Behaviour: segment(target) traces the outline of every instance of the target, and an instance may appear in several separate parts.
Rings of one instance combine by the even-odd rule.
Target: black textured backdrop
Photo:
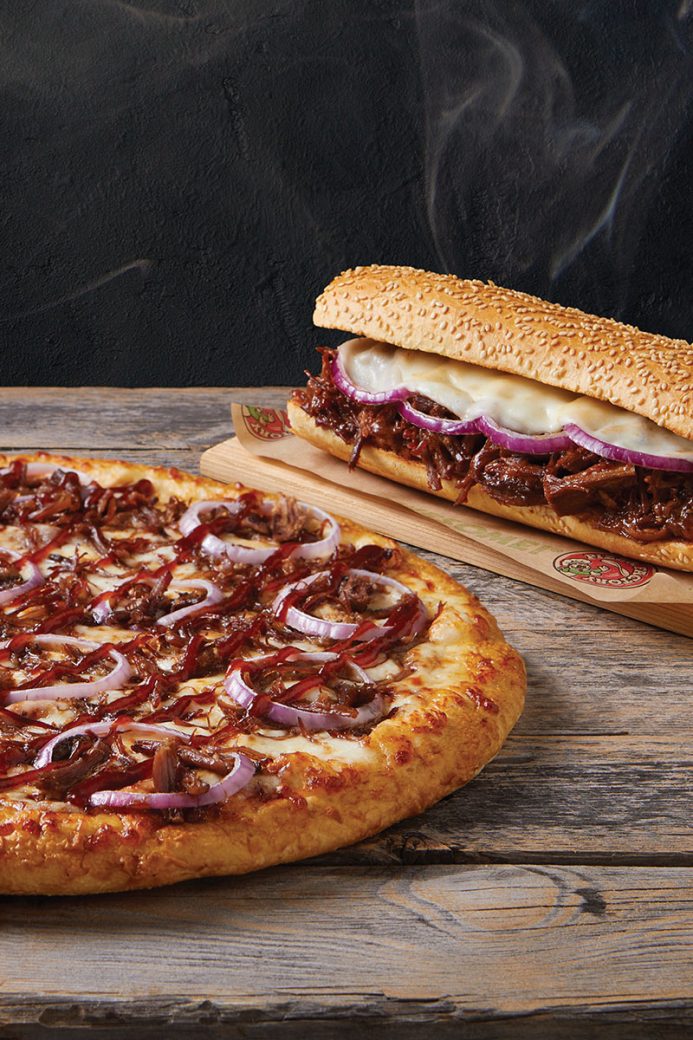
[[[0,5],[0,320],[2,383],[169,385],[284,383],[297,381],[323,336],[311,328],[312,299],[334,272],[357,263],[398,262],[487,278],[681,337],[693,336],[691,163],[693,7],[689,0],[494,0],[1,0]]]

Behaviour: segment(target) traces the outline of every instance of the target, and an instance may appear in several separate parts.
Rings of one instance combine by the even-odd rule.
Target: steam
[[[144,279],[152,268],[152,261],[146,258],[139,258],[128,262],[90,281],[71,292],[30,309],[6,315],[0,316],[0,324],[5,324],[15,320],[44,313],[63,304],[74,301],[91,293],[126,273],[132,270],[137,270]]]
[[[623,304],[630,264],[645,229],[650,206],[662,170],[685,125],[692,71],[690,1],[655,4],[650,17],[608,17],[609,6],[584,2],[562,6],[574,69],[569,69],[557,41],[548,39],[539,21],[544,4],[493,0],[417,0],[417,26],[426,114],[426,192],[429,223],[440,263],[455,274],[474,274],[549,294],[554,283],[568,272],[596,282],[605,278],[616,287],[608,301],[613,310]],[[555,6],[551,21],[559,24]]]

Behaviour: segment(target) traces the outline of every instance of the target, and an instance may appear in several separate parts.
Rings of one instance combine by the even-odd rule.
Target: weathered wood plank
[[[1,1025],[88,1026],[134,1023],[162,1027],[234,1023],[242,1036],[276,1036],[280,1022],[294,1035],[336,1035],[309,1031],[310,1022],[352,1024],[337,1035],[357,1035],[359,1027],[403,1021],[452,1035],[482,1037],[512,1035],[488,1028],[495,1021],[525,1021],[523,1036],[589,1035],[560,1032],[562,1019],[609,1014],[634,1022],[647,1007],[661,1024],[689,1021],[693,1015],[693,890],[690,872],[682,870],[494,867],[416,867],[393,873],[376,869],[320,870],[302,867],[286,868],[244,878],[190,884],[159,892],[82,899],[20,900],[0,902]]]
[[[285,388],[250,388],[138,389],[89,387],[81,388],[12,388],[0,388],[0,450],[19,450],[29,447],[78,450],[86,445],[112,453],[114,449],[187,448],[193,445],[203,448],[231,435],[230,403],[232,399],[253,404],[259,399],[278,406],[285,404],[289,391]]]

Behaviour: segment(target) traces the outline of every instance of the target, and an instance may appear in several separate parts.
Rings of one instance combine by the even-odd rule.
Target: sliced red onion
[[[477,420],[457,420],[441,418],[428,415],[414,408],[410,403],[405,401],[400,404],[398,408],[401,415],[405,420],[418,427],[445,435],[464,435],[478,432]]]
[[[109,597],[101,600],[94,606],[91,609],[92,618],[98,625],[103,624],[112,616],[112,609]]]
[[[111,617],[113,610],[111,603],[111,599],[131,587],[140,584],[147,585],[151,587],[155,585],[160,579],[154,575],[145,573],[139,573],[133,578],[128,580],[121,585],[117,586],[106,594],[101,594],[102,598],[96,597],[99,601],[89,608],[93,619],[98,624],[103,624]]]
[[[67,473],[74,473],[79,479],[81,483],[88,484],[92,479],[80,471],[72,467],[65,465],[46,462],[35,461],[26,463],[26,475],[30,478],[41,478],[52,475],[55,471],[60,470]]]
[[[0,605],[6,604],[16,599],[24,593],[42,584],[45,580],[41,572],[36,564],[30,561],[26,561],[23,565],[23,569],[29,572],[27,580],[16,586],[0,591]],[[21,559],[21,554],[5,548],[0,551],[14,560]]]
[[[348,376],[343,366],[339,352],[337,352],[332,360],[331,367],[332,378],[336,386],[348,397],[360,403],[373,405],[387,403],[393,403],[404,400],[411,395],[411,391],[402,386],[381,392],[370,392],[358,387]]]
[[[187,735],[177,730],[158,724],[139,723],[128,720],[117,720],[113,721],[97,721],[73,727],[59,733],[43,746],[34,763],[36,768],[40,768],[51,762],[55,748],[65,740],[84,734],[91,734],[97,736],[105,736],[118,733],[133,732],[145,737],[164,739],[173,736],[187,739]]]
[[[298,543],[291,555],[298,558],[310,560],[324,559],[332,555],[339,544],[340,536],[340,527],[334,518],[327,512],[314,506],[309,506],[303,503],[298,503],[308,514],[324,523],[329,524],[330,529],[328,534],[322,538],[313,542]]]
[[[360,403],[373,405],[400,402],[398,410],[403,419],[420,428],[446,435],[463,435],[481,432],[493,443],[517,453],[539,455],[566,450],[574,443],[607,459],[659,470],[693,473],[693,460],[677,457],[660,456],[627,448],[604,441],[574,424],[568,422],[561,431],[545,434],[531,435],[519,433],[502,426],[489,416],[484,415],[472,420],[443,419],[428,415],[414,408],[407,399],[415,393],[402,386],[375,393],[368,392],[354,384],[346,373],[338,350],[331,361],[331,372],[334,383],[346,396]]]
[[[602,456],[607,459],[659,470],[693,473],[693,461],[674,457],[664,457],[625,448],[604,441],[585,431],[580,427],[574,424],[567,424],[564,429],[572,441],[589,451]]]
[[[256,763],[242,753],[234,752],[235,764],[233,768],[225,777],[202,794],[195,795],[179,792],[161,792],[151,793],[131,791],[107,790],[96,792],[90,798],[90,805],[114,809],[131,808],[135,809],[142,808],[161,810],[195,808],[223,802],[246,786],[256,772]]]
[[[158,619],[156,623],[168,627],[176,624],[185,618],[199,613],[209,606],[219,603],[224,597],[220,589],[210,581],[202,579],[172,581],[169,588],[176,589],[196,588],[203,589],[207,592],[206,598],[199,602],[172,612]]]
[[[106,691],[116,691],[124,688],[132,673],[132,669],[127,659],[113,647],[108,653],[115,662],[115,668],[107,675],[95,681],[61,684],[8,691],[6,698],[7,704],[33,700],[71,699],[86,697]],[[31,635],[31,641],[41,645],[56,646],[74,646],[86,652],[91,652],[99,647],[98,643],[73,637],[51,634]]]
[[[294,557],[306,559],[328,558],[339,544],[340,528],[336,521],[326,512],[316,507],[298,503],[308,515],[330,525],[329,534],[315,542],[297,543],[291,554]],[[212,556],[226,555],[235,562],[256,565],[263,563],[277,551],[276,545],[258,549],[227,542],[215,535],[209,533],[202,541],[202,548]],[[200,518],[200,513],[213,508],[222,507],[232,515],[241,511],[242,505],[239,501],[209,500],[195,503],[188,508],[179,521],[179,528],[184,536],[188,535],[203,522]]]
[[[384,710],[384,700],[381,694],[377,693],[370,702],[358,708],[354,715],[348,715],[335,711],[320,711],[304,709],[274,701],[269,701],[267,709],[262,711],[264,716],[277,724],[287,727],[301,726],[308,731],[356,729],[382,717]],[[224,680],[224,687],[231,697],[244,708],[250,709],[259,695],[250,687],[243,677],[242,669],[238,668],[231,671]],[[337,659],[339,655],[332,653],[305,653],[297,650],[295,655],[285,660],[289,662],[324,662]],[[354,662],[348,662],[362,682],[370,684],[370,680],[366,672]],[[263,657],[249,660],[254,667],[262,665]]]
[[[555,433],[536,435],[521,434],[498,425],[493,419],[485,415],[480,417],[476,420],[478,430],[486,435],[492,442],[513,452],[531,454],[548,454],[552,452],[564,450],[571,447],[571,439],[564,430]]]
[[[288,626],[307,635],[338,640],[350,639],[361,626],[355,623],[339,622],[331,622],[302,611],[297,607],[291,605],[286,612],[285,622]],[[412,591],[402,584],[389,576],[355,568],[346,572],[365,578],[375,583],[399,592],[402,597],[412,595]],[[277,614],[286,598],[295,589],[307,589],[318,579],[328,575],[329,571],[322,571],[285,586],[276,597],[271,608]],[[362,633],[359,637],[359,641],[369,641],[390,632],[390,625],[381,625],[374,624],[373,629]],[[427,617],[425,608],[419,599],[420,609],[415,620],[405,635],[417,634],[426,624]]]
[[[206,511],[219,507],[224,508],[230,515],[234,515],[242,509],[242,503],[237,500],[203,500],[191,504],[178,521],[178,526],[182,534],[186,536],[203,523],[200,517],[200,513]]]
[[[84,474],[75,468],[58,464],[39,462],[30,462],[26,464],[26,473],[28,477],[40,477],[49,476],[57,470],[62,470],[67,473],[74,473],[83,482],[88,483],[90,479]]]
[[[175,624],[187,616],[195,614],[220,601],[224,598],[220,589],[210,581],[203,579],[196,579],[171,581],[168,587],[172,589],[201,588],[207,592],[206,599],[163,616],[155,622],[167,627]],[[92,618],[99,624],[105,623],[112,615],[111,599],[119,593],[122,587],[117,587],[97,602],[91,609]],[[161,579],[154,575],[140,574],[134,579],[124,584],[129,585],[142,584],[153,586]]]
[[[100,644],[94,641],[72,636],[63,635],[56,633],[25,633],[13,638],[20,640],[23,646],[30,642],[40,645],[51,646],[73,646],[81,650],[90,651],[97,649]],[[7,649],[14,640],[10,639],[0,642],[0,649]]]

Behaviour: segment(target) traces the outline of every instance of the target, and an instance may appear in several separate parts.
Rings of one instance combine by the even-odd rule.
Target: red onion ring
[[[89,483],[90,478],[80,471],[71,467],[67,467],[57,464],[38,462],[30,462],[26,464],[26,474],[30,477],[41,477],[50,475],[58,470],[62,470],[67,473],[73,473],[84,483]]]
[[[492,442],[515,452],[530,454],[545,454],[571,447],[571,439],[563,432],[541,435],[529,435],[517,433],[499,425],[487,416],[483,415],[471,420],[455,420],[439,418],[425,414],[415,409],[407,402],[402,402],[398,408],[400,415],[407,421],[420,428],[450,436],[482,433]]]
[[[622,462],[653,469],[693,473],[693,461],[659,456],[624,448],[604,441],[590,434],[575,424],[566,424],[565,429],[571,440],[585,449],[610,460]]]
[[[11,602],[26,592],[44,583],[45,579],[36,564],[31,561],[26,561],[22,566],[29,571],[29,576],[26,581],[16,586],[0,591],[0,606]],[[0,551],[14,560],[21,559],[21,554],[5,548]]]
[[[338,712],[303,709],[273,701],[268,702],[267,710],[262,711],[265,717],[285,727],[301,726],[308,731],[356,729],[382,717],[384,710],[384,700],[381,694],[377,693],[370,702],[357,709],[355,715],[348,715]],[[259,695],[250,687],[243,677],[241,667],[230,671],[224,681],[224,686],[227,692],[238,704],[247,709],[251,708]],[[295,655],[286,658],[286,662],[307,661],[320,661],[324,662],[337,659],[340,655],[332,653],[307,653],[297,650]],[[371,684],[366,672],[354,662],[348,662],[362,682]],[[261,666],[266,657],[248,660],[245,665]]]
[[[398,411],[405,420],[420,428],[447,435],[466,435],[478,432],[477,420],[445,419],[428,415],[414,408],[410,403],[405,401],[399,404]]]
[[[294,606],[290,606],[286,613],[285,621],[288,626],[299,632],[320,638],[339,640],[351,639],[361,626],[355,623],[333,622],[321,619],[302,611]],[[368,579],[373,582],[398,591],[402,597],[413,595],[409,588],[389,576],[365,570],[355,568],[346,572]],[[329,571],[322,571],[299,580],[284,587],[272,603],[273,612],[278,613],[286,597],[293,591],[300,589],[308,590],[311,584],[320,578],[328,575]],[[412,624],[403,635],[412,635],[418,633],[425,626],[427,619],[425,607],[417,595],[420,609]],[[391,632],[391,627],[387,625],[379,626],[374,623],[374,630],[363,632],[359,637],[359,641],[369,641]]]
[[[51,762],[54,749],[65,740],[84,734],[92,734],[96,736],[104,736],[117,733],[134,732],[144,736],[164,739],[170,736],[175,736],[187,740],[187,735],[168,727],[158,724],[137,723],[130,720],[116,720],[114,721],[97,721],[70,728],[59,733],[43,746],[34,763],[35,768],[40,768]]]
[[[113,615],[113,609],[111,605],[111,599],[119,594],[121,594],[123,590],[138,584],[143,584],[152,587],[160,579],[155,576],[145,573],[138,573],[134,578],[130,579],[106,593],[99,594],[96,598],[98,601],[92,606],[88,606],[94,621],[98,624],[103,624]]]
[[[310,559],[326,558],[330,556],[339,543],[340,529],[336,521],[326,512],[316,507],[298,503],[307,514],[323,522],[329,523],[331,529],[328,535],[312,543],[298,543],[290,555],[297,558]],[[209,533],[202,541],[202,548],[212,556],[218,556],[224,554],[234,561],[254,565],[263,563],[277,551],[276,546],[256,549],[227,542],[215,535]],[[239,501],[217,500],[208,500],[191,504],[179,520],[179,528],[185,537],[202,524],[200,513],[205,510],[219,507],[223,507],[232,515],[240,511],[242,505]]]
[[[62,470],[66,473],[74,473],[79,479],[81,483],[88,484],[92,478],[78,470],[58,464],[36,461],[25,463],[26,469],[26,474],[29,478],[49,476],[57,470]],[[9,468],[2,471],[3,474],[10,472]]]
[[[158,619],[156,624],[168,627],[176,624],[185,618],[199,613],[208,607],[220,602],[224,597],[220,589],[210,581],[203,579],[172,581],[168,587],[173,589],[202,588],[208,593],[205,599],[189,606],[176,610]]]
[[[198,613],[210,606],[222,601],[224,596],[221,590],[213,583],[205,579],[195,579],[185,580],[181,579],[171,581],[168,587],[172,589],[201,588],[207,592],[206,598],[199,602],[172,612],[159,618],[156,623],[168,627],[176,624],[184,618]],[[97,624],[104,624],[113,614],[111,599],[121,591],[122,585],[112,590],[97,602],[91,609],[92,617]],[[157,576],[145,574],[138,574],[135,579],[124,584],[142,584],[153,586],[161,579]]]
[[[109,650],[109,655],[115,662],[115,668],[107,675],[91,682],[82,682],[30,688],[8,691],[6,703],[14,703],[33,700],[70,699],[86,697],[106,691],[117,691],[125,686],[132,673],[132,669],[127,659],[114,648]],[[31,636],[31,641],[43,645],[61,646],[68,645],[90,652],[99,648],[100,644],[73,637],[50,634],[37,634]]]
[[[513,452],[540,455],[565,450],[571,447],[571,439],[564,430],[554,433],[538,435],[530,435],[518,433],[501,426],[488,416],[482,415],[476,421],[477,429],[488,437],[492,442]]]
[[[399,403],[398,410],[403,419],[417,427],[445,435],[462,435],[482,433],[495,444],[517,453],[542,455],[565,450],[576,444],[607,459],[659,470],[693,473],[693,461],[681,458],[661,456],[625,448],[602,440],[573,423],[567,423],[562,430],[554,433],[534,435],[521,434],[499,425],[491,416],[483,415],[473,420],[443,419],[427,415],[414,408],[407,399],[415,393],[402,386],[372,394],[356,386],[346,374],[339,352],[336,352],[331,363],[331,372],[334,383],[344,395],[362,404]]]
[[[234,752],[235,764],[233,768],[225,777],[202,794],[195,795],[179,792],[160,792],[152,793],[116,790],[106,790],[93,793],[90,799],[90,805],[113,809],[128,808],[145,808],[161,810],[195,808],[223,802],[246,786],[256,772],[256,763],[242,753]]]
[[[331,364],[331,372],[334,383],[346,396],[362,404],[372,404],[393,403],[404,400],[412,394],[406,387],[398,387],[388,391],[372,393],[362,389],[352,382],[345,372],[339,352],[334,355]]]

